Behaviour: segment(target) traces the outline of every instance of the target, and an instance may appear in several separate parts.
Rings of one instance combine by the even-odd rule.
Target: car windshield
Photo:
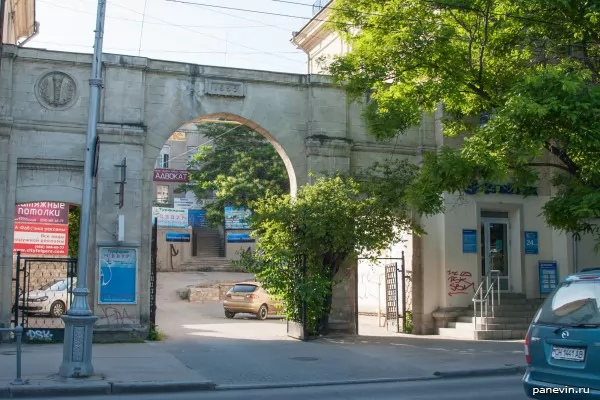
[[[58,281],[54,281],[42,286],[39,290],[60,291],[66,290],[67,286],[67,281],[65,280],[56,280]]]
[[[252,285],[235,285],[231,290],[232,292],[237,293],[251,293],[255,291],[257,287],[258,286]]]
[[[600,324],[600,280],[577,281],[567,282],[561,285],[544,303],[535,322],[540,324],[569,326],[582,324],[589,325],[596,325]]]

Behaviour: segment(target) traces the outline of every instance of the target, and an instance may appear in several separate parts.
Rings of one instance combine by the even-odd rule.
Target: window
[[[238,284],[231,289],[232,294],[233,293],[253,293],[257,288],[258,287],[254,285]]]
[[[539,313],[536,322],[540,324],[555,325],[596,324],[600,324],[600,312],[599,308],[600,298],[600,281],[595,279],[567,282],[561,285],[545,302]]]
[[[198,147],[196,146],[188,146],[187,149],[187,153],[188,157],[187,162],[190,163],[195,155],[198,153]]]
[[[169,201],[169,186],[163,185],[158,185],[157,188],[157,195],[156,199],[157,203],[162,203],[162,204],[170,202]]]
[[[162,149],[156,163],[156,168],[169,168],[170,150],[170,146],[166,145],[162,147]]]

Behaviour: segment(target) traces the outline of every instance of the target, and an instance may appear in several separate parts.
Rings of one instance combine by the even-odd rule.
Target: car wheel
[[[264,303],[260,308],[257,314],[256,315],[259,320],[264,320],[267,318],[268,314],[268,309],[266,305]]]
[[[226,318],[231,319],[233,319],[235,317],[236,313],[226,310],[225,309],[225,314]]]
[[[61,301],[56,301],[51,305],[50,312],[50,316],[53,317],[57,318],[62,316],[65,312],[66,308],[65,304]]]

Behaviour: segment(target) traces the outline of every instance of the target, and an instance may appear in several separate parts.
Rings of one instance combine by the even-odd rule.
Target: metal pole
[[[21,268],[21,252],[18,250],[16,260],[16,274],[15,287],[14,308],[15,306],[14,313],[14,327],[16,328],[19,324],[19,308],[20,292],[21,284],[20,280]],[[25,303],[23,306],[26,307]]]
[[[402,270],[401,275],[402,283],[401,281],[402,295],[402,309],[403,333],[406,333],[406,329],[407,325],[406,320],[406,297],[407,299],[406,290],[406,273],[405,268],[406,266],[404,254],[404,251],[402,251]]]
[[[23,326],[16,326],[14,330],[16,339],[16,378],[13,382],[14,385],[23,385],[24,383],[21,376],[22,362],[22,344]]]
[[[81,209],[77,277],[77,288],[73,290],[73,305],[63,319],[65,323],[65,336],[63,350],[63,361],[60,367],[59,374],[64,377],[85,377],[93,375],[93,368],[91,360],[92,348],[93,326],[98,318],[93,315],[88,303],[87,273],[88,265],[89,238],[94,174],[94,164],[101,86],[102,88],[102,48],[106,5],[106,0],[98,0],[94,50],[90,83],[90,97],[84,166],[83,189],[83,196]]]

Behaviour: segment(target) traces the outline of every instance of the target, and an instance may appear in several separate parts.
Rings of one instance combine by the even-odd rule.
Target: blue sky
[[[107,0],[107,9],[103,52],[110,53],[136,55],[157,59],[179,61],[199,64],[298,73],[307,73],[307,55],[290,43],[292,32],[300,29],[313,14],[310,6],[283,3],[272,0],[184,0],[186,1],[290,15],[305,18],[293,18],[176,3],[165,0]],[[40,33],[25,46],[73,52],[93,53],[93,47],[97,0],[36,0],[36,20],[40,22]],[[291,0],[310,5],[312,0]]]

